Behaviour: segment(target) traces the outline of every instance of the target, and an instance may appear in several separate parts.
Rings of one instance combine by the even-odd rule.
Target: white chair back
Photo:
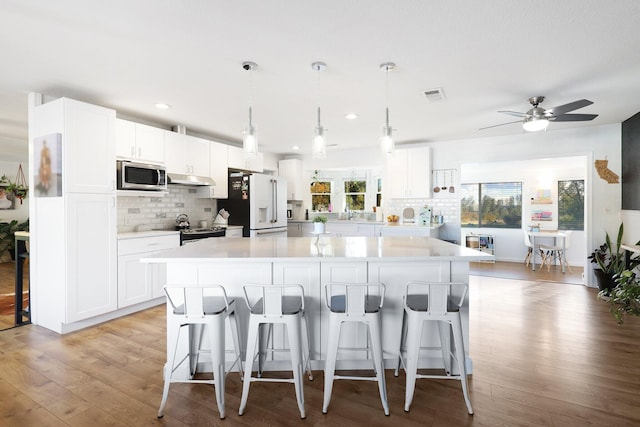
[[[328,308],[334,312],[342,312],[350,316],[363,316],[367,313],[379,311],[382,307],[386,289],[384,283],[370,283],[358,284],[329,282],[325,286],[325,302]]]
[[[533,246],[531,242],[530,233],[528,230],[524,229],[523,230],[523,234],[525,246],[529,248],[532,248]]]
[[[224,288],[219,285],[209,285],[199,286],[165,286],[164,289],[168,301],[172,308],[174,315],[182,316],[186,319],[202,318],[209,314],[216,314],[222,311],[229,309],[229,302]]]
[[[411,310],[418,311],[425,311],[427,314],[437,316],[444,315],[452,311],[457,311],[462,305],[468,291],[468,284],[460,282],[425,282],[413,281],[407,283],[405,290],[404,301],[405,307]],[[452,290],[453,286],[462,289],[459,298],[453,299]]]
[[[259,313],[266,317],[274,316],[279,317],[288,314],[293,314],[289,311],[304,311],[304,288],[298,284],[276,285],[247,284],[243,286],[243,290],[246,303],[250,311],[255,314]]]

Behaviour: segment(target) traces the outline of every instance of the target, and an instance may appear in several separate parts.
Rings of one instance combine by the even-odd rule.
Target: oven
[[[204,239],[216,237],[224,237],[226,234],[226,229],[223,227],[212,227],[214,228],[198,229],[185,229],[180,231],[180,241],[181,245],[189,244]]]

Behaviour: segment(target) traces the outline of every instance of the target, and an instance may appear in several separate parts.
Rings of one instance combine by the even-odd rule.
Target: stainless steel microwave
[[[159,165],[147,164],[121,160],[117,162],[117,189],[122,190],[167,191],[167,176],[165,167]]]

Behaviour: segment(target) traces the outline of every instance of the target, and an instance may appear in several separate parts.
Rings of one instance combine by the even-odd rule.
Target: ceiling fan
[[[521,120],[480,128],[479,130],[486,129],[513,123],[522,123],[525,131],[537,131],[546,129],[550,121],[562,122],[579,121],[589,121],[599,116],[596,114],[566,114],[572,111],[591,105],[594,102],[584,99],[579,100],[549,109],[545,109],[538,106],[545,100],[544,96],[529,97],[529,101],[533,108],[525,113],[510,111],[497,111],[501,113],[523,118]]]

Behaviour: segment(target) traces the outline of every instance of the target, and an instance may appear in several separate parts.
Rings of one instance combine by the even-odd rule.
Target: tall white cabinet
[[[34,189],[30,201],[30,248],[32,303],[32,322],[61,333],[81,328],[83,320],[115,310],[117,306],[117,264],[115,173],[115,111],[65,98],[61,98],[32,108],[30,114],[29,171],[38,171],[33,138],[54,134],[61,134],[62,196],[44,197],[35,190],[35,177],[30,176],[30,187]]]
[[[418,148],[398,149],[388,157],[385,171],[384,188],[384,195],[386,199],[403,198],[429,198],[432,196],[431,189],[431,153],[429,147],[416,147]]]

